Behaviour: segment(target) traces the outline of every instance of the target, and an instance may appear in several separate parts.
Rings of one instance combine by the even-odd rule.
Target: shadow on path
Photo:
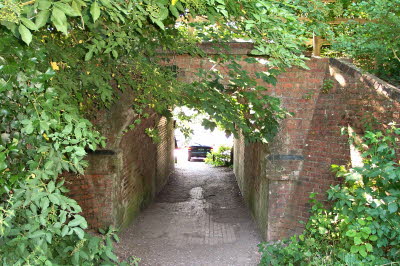
[[[120,233],[121,242],[116,246],[117,253],[121,259],[125,259],[133,255],[142,259],[140,265],[258,265],[259,257],[257,245],[261,240],[258,230],[243,202],[232,171],[228,168],[215,168],[198,161],[179,163],[176,168],[175,172],[166,186],[158,196],[155,202],[142,212],[134,223],[124,231]]]

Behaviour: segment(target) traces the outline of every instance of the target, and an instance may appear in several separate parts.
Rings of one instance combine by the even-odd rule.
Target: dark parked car
[[[193,158],[206,158],[207,154],[208,153],[212,152],[212,148],[213,149],[211,146],[207,146],[198,144],[196,144],[188,147],[188,161],[189,161]]]

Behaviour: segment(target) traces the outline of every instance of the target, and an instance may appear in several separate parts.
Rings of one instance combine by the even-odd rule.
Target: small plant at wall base
[[[303,99],[307,100],[311,100],[315,93],[314,92],[310,90],[311,91],[309,91],[302,96]]]
[[[367,148],[363,154],[364,166],[347,169],[345,166],[332,165],[332,170],[336,172],[337,176],[344,179],[344,183],[330,188],[327,192],[329,201],[333,202],[332,208],[327,208],[320,202],[315,199],[315,194],[310,195],[312,206],[311,215],[302,234],[294,236],[281,242],[273,243],[261,243],[259,247],[262,254],[261,265],[390,265],[395,265],[399,263],[400,257],[400,169],[396,153],[396,143],[400,134],[400,129],[392,126],[385,133],[368,131],[363,138],[363,146]]]
[[[329,91],[333,88],[334,82],[333,80],[327,79],[323,81],[323,86],[322,84],[321,92],[325,94],[329,93]]]
[[[218,147],[217,151],[213,151],[210,153],[208,153],[206,158],[205,159],[205,163],[215,166],[230,166],[233,164],[232,159],[232,147],[226,146],[221,146],[219,147]]]

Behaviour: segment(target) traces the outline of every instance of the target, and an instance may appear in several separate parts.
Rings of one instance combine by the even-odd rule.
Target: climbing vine
[[[82,211],[75,201],[67,197],[62,175],[66,172],[83,173],[86,165],[84,158],[87,152],[106,145],[106,141],[91,122],[96,120],[98,111],[110,107],[118,98],[118,91],[131,90],[137,95],[131,105],[138,117],[130,129],[154,112],[169,117],[174,106],[187,106],[209,115],[208,127],[221,125],[235,134],[239,129],[251,141],[267,141],[276,133],[278,124],[287,114],[281,107],[278,99],[261,93],[266,89],[256,85],[255,78],[261,78],[270,83],[276,82],[275,76],[288,66],[305,66],[302,51],[306,29],[297,18],[298,9],[287,1],[164,0],[160,1],[146,0],[125,1],[117,0],[33,0],[29,1],[5,0],[0,3],[0,135],[0,262],[6,265],[70,265],[116,264],[118,260],[112,250],[112,240],[118,240],[112,229],[103,232],[103,236],[96,237],[84,231],[88,225],[84,218],[78,214]],[[242,69],[237,58],[222,55],[209,59],[229,67],[227,75],[217,71],[200,72],[198,81],[188,84],[177,80],[175,71],[161,62],[160,51],[168,50],[172,54],[188,53],[199,56],[206,56],[196,44],[202,41],[230,41],[238,39],[252,41],[254,45],[253,54],[264,57],[269,72],[259,72],[254,78]],[[156,133],[148,129],[146,133],[156,139]],[[250,64],[257,61],[249,58]]]

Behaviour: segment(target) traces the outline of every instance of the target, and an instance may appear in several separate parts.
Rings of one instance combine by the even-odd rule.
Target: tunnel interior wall
[[[173,120],[162,117],[159,122],[157,128],[159,133],[160,141],[157,146],[157,156],[156,179],[156,186],[155,191],[157,195],[164,187],[168,181],[169,175],[173,172],[175,163],[174,156],[175,145],[174,130],[174,124]]]
[[[65,174],[70,196],[77,201],[82,208],[82,214],[87,220],[90,228],[103,228],[111,225],[122,230],[136,217],[139,212],[153,200],[156,194],[163,188],[174,168],[173,154],[174,150],[174,129],[172,120],[153,114],[148,118],[143,119],[134,129],[126,130],[137,118],[130,108],[130,101],[134,95],[124,92],[116,103],[108,110],[101,114],[95,124],[100,125],[104,124],[102,133],[108,139],[107,148],[88,154],[87,158],[89,165],[84,175]],[[157,143],[144,132],[148,127],[157,129],[160,137]]]

